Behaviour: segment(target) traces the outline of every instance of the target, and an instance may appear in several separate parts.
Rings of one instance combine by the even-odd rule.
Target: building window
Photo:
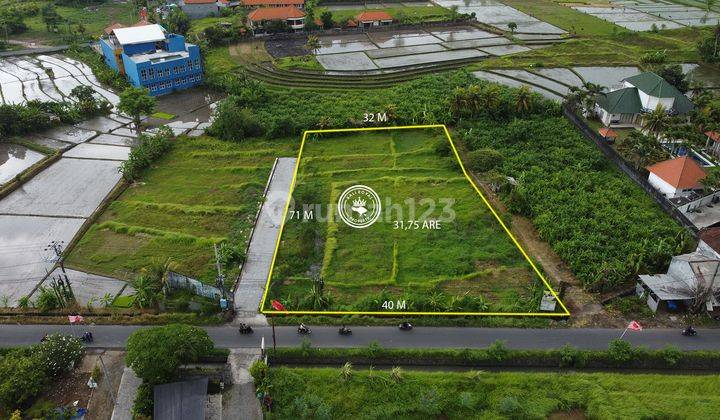
[[[143,81],[147,80],[147,70],[145,69],[141,69],[141,80]]]
[[[194,60],[195,66],[199,66],[199,59],[196,59]]]
[[[148,75],[151,80],[155,78],[155,69],[153,68],[149,68],[148,71]]]
[[[187,66],[189,70],[192,70],[193,68],[193,64],[192,60],[187,60]]]
[[[151,84],[150,87],[150,91],[153,92],[157,91],[157,85],[155,84]]]
[[[179,67],[175,66],[173,68],[173,73],[175,76],[178,72],[178,68]]]
[[[176,87],[180,86],[181,81],[179,80],[181,79],[175,79],[175,85]]]

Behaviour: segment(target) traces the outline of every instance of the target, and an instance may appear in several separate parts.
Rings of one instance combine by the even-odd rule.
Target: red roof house
[[[657,163],[648,167],[649,174],[648,181],[660,192],[671,198],[688,193],[694,190],[704,188],[700,182],[706,176],[706,172],[693,158],[686,156],[676,158]]]
[[[248,21],[253,29],[261,29],[266,26],[268,22],[277,21],[285,21],[289,27],[295,30],[300,30],[304,28],[304,23],[305,13],[301,10],[294,6],[288,6],[286,7],[264,7],[253,10],[248,15]]]
[[[358,23],[358,25],[364,27],[379,26],[388,25],[392,23],[393,19],[391,15],[386,12],[382,11],[368,11],[358,14],[355,19]]]

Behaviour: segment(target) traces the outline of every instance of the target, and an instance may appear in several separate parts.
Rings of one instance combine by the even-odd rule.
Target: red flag
[[[272,300],[271,303],[272,306],[275,310],[280,311],[287,311],[285,307],[277,300]]]
[[[635,331],[642,331],[643,328],[642,327],[637,321],[631,321],[628,326],[627,329]]]

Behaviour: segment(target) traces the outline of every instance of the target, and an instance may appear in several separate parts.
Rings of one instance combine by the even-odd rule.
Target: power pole
[[[221,290],[223,299],[227,299],[224,283],[225,279],[220,261],[218,248],[216,243],[213,244],[215,253],[217,273],[216,282],[217,287]]]
[[[64,258],[62,254],[63,253],[64,241],[52,241],[45,249],[44,251],[53,250],[57,258],[57,262],[59,263],[66,282],[69,286],[70,283],[64,266]]]

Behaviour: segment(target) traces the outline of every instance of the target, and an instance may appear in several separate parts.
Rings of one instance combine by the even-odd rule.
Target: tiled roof
[[[242,4],[245,6],[267,6],[288,5],[292,5],[299,6],[305,4],[305,0],[242,0]]]
[[[675,87],[658,75],[652,72],[646,72],[627,78],[623,80],[650,96],[658,98],[670,98],[674,99],[673,108],[678,114],[686,114],[691,111],[694,107],[693,103]]]
[[[678,189],[690,189],[701,188],[700,180],[706,176],[705,170],[693,159],[687,156],[683,156],[674,159],[663,161],[647,167],[648,171],[654,174],[672,186]]]
[[[712,227],[710,228],[704,229],[699,232],[699,239],[706,243],[708,246],[720,254],[720,227]]]
[[[391,15],[386,12],[382,11],[368,11],[357,15],[356,20],[360,22],[379,21],[384,21],[393,19]]]
[[[642,107],[638,93],[636,88],[624,88],[606,93],[599,94],[597,98],[597,104],[606,111],[611,114],[634,114],[642,112]]]
[[[279,20],[293,18],[301,18],[305,16],[305,13],[294,6],[288,6],[286,7],[271,7],[255,9],[247,15],[249,19],[253,21],[274,20]]]
[[[212,4],[217,2],[214,0],[184,0],[184,3],[187,4]]]
[[[600,135],[606,138],[617,138],[618,134],[613,130],[609,128],[603,127],[598,130]]]

